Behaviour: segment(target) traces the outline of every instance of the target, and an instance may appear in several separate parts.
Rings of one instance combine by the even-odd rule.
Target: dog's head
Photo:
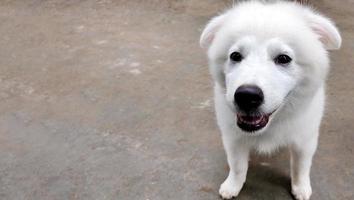
[[[246,132],[260,133],[264,131],[271,120],[287,104],[293,104],[292,100],[308,98],[314,95],[324,82],[328,71],[329,65],[327,50],[339,49],[341,45],[341,37],[335,25],[327,18],[299,4],[287,2],[265,3],[250,1],[238,5],[221,15],[212,19],[206,27],[201,36],[200,42],[202,47],[208,50],[211,73],[219,86],[224,88],[227,102],[234,112],[238,127]]]

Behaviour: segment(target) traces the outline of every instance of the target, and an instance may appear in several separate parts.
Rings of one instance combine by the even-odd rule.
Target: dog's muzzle
[[[262,90],[258,86],[252,85],[241,85],[236,91],[234,95],[234,102],[239,111],[236,115],[237,121],[237,125],[243,130],[247,132],[254,132],[259,130],[263,128],[268,124],[269,120],[270,114],[265,114],[258,111],[260,106],[264,103],[264,95]]]

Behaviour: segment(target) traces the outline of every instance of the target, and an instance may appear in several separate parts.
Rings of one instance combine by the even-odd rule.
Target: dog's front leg
[[[249,154],[249,150],[237,141],[231,139],[231,140],[227,137],[223,136],[223,141],[229,167],[229,173],[227,179],[221,184],[220,188],[219,193],[223,199],[230,199],[237,196],[242,188],[243,185],[246,179],[247,172],[248,166]],[[231,133],[234,134],[236,133]]]
[[[313,156],[315,152],[317,145],[317,137],[307,141],[303,144],[294,144],[290,146],[291,160],[291,173],[292,193],[297,200],[306,200],[310,199],[312,192],[310,181],[310,170]]]
[[[238,195],[245,181],[248,167],[249,154],[249,150],[248,146],[241,142],[241,136],[236,133],[236,128],[235,115],[232,111],[227,105],[227,102],[225,98],[224,89],[217,84],[216,84],[214,92],[215,92],[215,105],[216,115],[219,127],[222,133],[222,139],[227,158],[227,161],[230,169],[229,174],[226,180],[220,185],[219,193],[223,199],[230,199]]]

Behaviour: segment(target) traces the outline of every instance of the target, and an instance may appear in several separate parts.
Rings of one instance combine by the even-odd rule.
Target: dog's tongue
[[[253,132],[259,130],[267,125],[267,124],[269,120],[269,116],[267,115],[247,115],[237,114],[237,125],[243,130],[249,132]]]
[[[255,125],[261,122],[263,118],[263,116],[262,115],[258,116],[246,115],[239,115],[237,116],[239,121],[243,123],[251,124]]]

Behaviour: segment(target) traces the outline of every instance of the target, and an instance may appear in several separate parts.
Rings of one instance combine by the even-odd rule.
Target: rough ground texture
[[[212,83],[208,72],[206,57],[198,45],[200,31],[209,18],[230,5],[230,1],[224,0],[143,0],[78,0],[74,1],[56,0],[1,0],[0,8],[0,199],[32,200],[45,199],[61,200],[66,199],[137,199],[148,200],[182,199],[205,200],[218,199],[218,187],[227,175],[227,165],[214,116],[212,97]],[[328,103],[320,140],[312,171],[313,199],[324,200],[354,199],[354,122],[354,74],[354,2],[350,0],[315,0],[315,7],[334,18],[341,30],[344,40],[343,48],[331,55],[333,67],[328,82]],[[253,157],[246,184],[238,199],[292,199],[289,192],[290,186],[288,156],[286,149],[271,157]]]

